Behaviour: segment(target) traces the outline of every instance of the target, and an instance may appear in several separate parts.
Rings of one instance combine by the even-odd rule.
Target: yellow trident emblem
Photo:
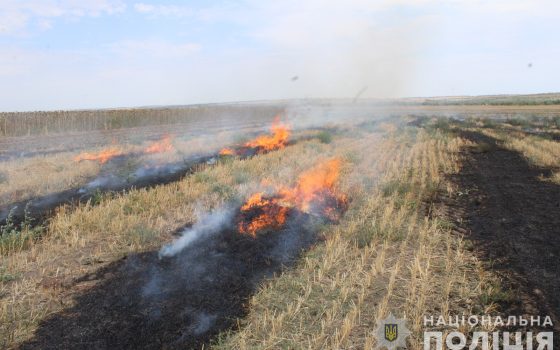
[[[396,324],[386,324],[384,325],[385,331],[385,339],[391,342],[395,340],[398,336],[398,325]]]

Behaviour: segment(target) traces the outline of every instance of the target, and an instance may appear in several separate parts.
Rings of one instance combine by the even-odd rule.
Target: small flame
[[[287,142],[290,132],[288,126],[280,122],[279,116],[277,116],[274,121],[271,127],[271,131],[272,135],[263,135],[258,137],[254,140],[250,141],[245,144],[246,147],[255,148],[257,149],[258,153],[261,153],[284,148]]]
[[[123,155],[122,152],[115,148],[111,148],[102,151],[96,154],[86,152],[82,153],[74,158],[74,161],[78,162],[84,160],[99,161],[100,164],[103,164],[115,157]]]
[[[171,143],[172,139],[173,138],[169,135],[165,135],[160,141],[155,142],[149,146],[144,150],[144,153],[149,154],[161,153],[174,151],[175,149]]]
[[[257,230],[258,231],[265,228],[279,229],[285,222],[289,208],[278,204],[275,198],[263,198],[263,193],[261,192],[253,195],[241,208],[241,212],[244,213],[251,212],[253,215],[250,221],[239,221],[238,228],[239,232],[251,235],[252,237],[256,237]]]
[[[339,177],[341,163],[340,159],[331,159],[318,165],[306,172],[300,175],[295,186],[291,188],[283,187],[279,188],[275,196],[267,197],[261,192],[257,193],[250,197],[241,208],[241,219],[238,225],[239,232],[255,237],[258,231],[267,228],[278,229],[285,223],[289,208],[295,208],[306,213],[321,211],[318,213],[332,221],[339,221],[341,213],[347,206],[347,198],[342,194],[337,193],[335,185]],[[250,216],[249,221],[244,219]]]
[[[219,153],[219,155],[224,156],[235,155],[235,151],[229,148],[226,148],[222,149]]]
[[[280,189],[279,193],[283,196],[286,201],[292,203],[301,210],[305,212],[309,212],[311,204],[320,200],[327,195],[338,197],[343,195],[337,195],[335,191],[335,184],[339,177],[341,162],[339,159],[332,159],[318,165],[312,169],[300,175],[297,183],[294,188],[288,188]]]
[[[259,136],[255,139],[244,144],[244,147],[251,149],[255,149],[258,154],[260,154],[275,150],[284,148],[286,146],[290,133],[289,127],[281,122],[279,116],[276,116],[271,127],[271,135],[263,135]],[[220,155],[234,155],[239,153],[229,148],[225,148],[220,151]]]

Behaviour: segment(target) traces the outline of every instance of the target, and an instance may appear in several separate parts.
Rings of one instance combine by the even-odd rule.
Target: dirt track
[[[503,280],[505,287],[512,291],[512,299],[501,301],[502,313],[512,315],[549,315],[553,318],[555,329],[559,328],[560,306],[560,216],[560,186],[546,180],[551,173],[550,169],[540,168],[528,163],[524,157],[516,152],[502,148],[496,139],[474,132],[462,132],[461,136],[483,146],[467,152],[461,173],[452,180],[458,185],[462,195],[448,203],[449,216],[455,220],[459,228],[474,244],[474,250]]]

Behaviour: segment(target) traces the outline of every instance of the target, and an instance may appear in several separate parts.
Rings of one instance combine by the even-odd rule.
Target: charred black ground
[[[91,199],[100,193],[112,191],[116,192],[127,191],[133,188],[145,188],[177,181],[196,170],[200,166],[217,159],[217,155],[204,155],[180,162],[165,165],[160,167],[146,168],[139,168],[140,172],[137,177],[121,178],[103,169],[98,177],[91,179],[90,184],[80,188],[74,188],[40,197],[13,203],[0,207],[0,225],[6,224],[8,215],[12,223],[17,225],[27,219],[35,223],[39,223],[49,216],[51,211],[64,204],[73,205],[81,202],[83,203]],[[128,157],[120,156],[108,162],[105,167],[113,166],[119,162],[124,162]]]
[[[536,315],[550,315],[553,319],[555,326],[559,328],[560,304],[560,214],[560,186],[546,180],[551,174],[551,170],[532,165],[520,154],[502,147],[498,140],[477,132],[460,131],[460,136],[484,146],[465,151],[465,161],[459,174],[451,178],[463,195],[452,199],[444,199],[448,215],[457,226],[458,230],[474,243],[473,250],[503,280],[503,287],[510,292],[496,301],[501,304],[501,312],[507,315],[524,315],[528,317]]]
[[[132,255],[72,282],[73,288],[85,290],[76,299],[76,305],[50,317],[41,324],[34,338],[23,345],[21,349],[124,349],[199,348],[210,341],[218,332],[235,327],[237,319],[245,314],[247,300],[263,280],[277,273],[294,262],[303,250],[308,249],[318,238],[316,226],[318,219],[290,208],[287,224],[281,230],[262,232],[255,238],[241,234],[232,226],[195,241],[174,257],[159,259],[156,251]]]

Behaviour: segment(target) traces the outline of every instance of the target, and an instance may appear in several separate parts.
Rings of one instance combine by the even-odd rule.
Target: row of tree
[[[78,131],[107,130],[132,127],[181,123],[196,121],[212,120],[218,122],[222,119],[236,120],[261,116],[272,116],[282,111],[284,106],[277,104],[215,104],[213,105],[196,105],[180,107],[147,108],[125,109],[54,111],[18,112],[0,112],[0,135],[9,136],[44,135]]]

